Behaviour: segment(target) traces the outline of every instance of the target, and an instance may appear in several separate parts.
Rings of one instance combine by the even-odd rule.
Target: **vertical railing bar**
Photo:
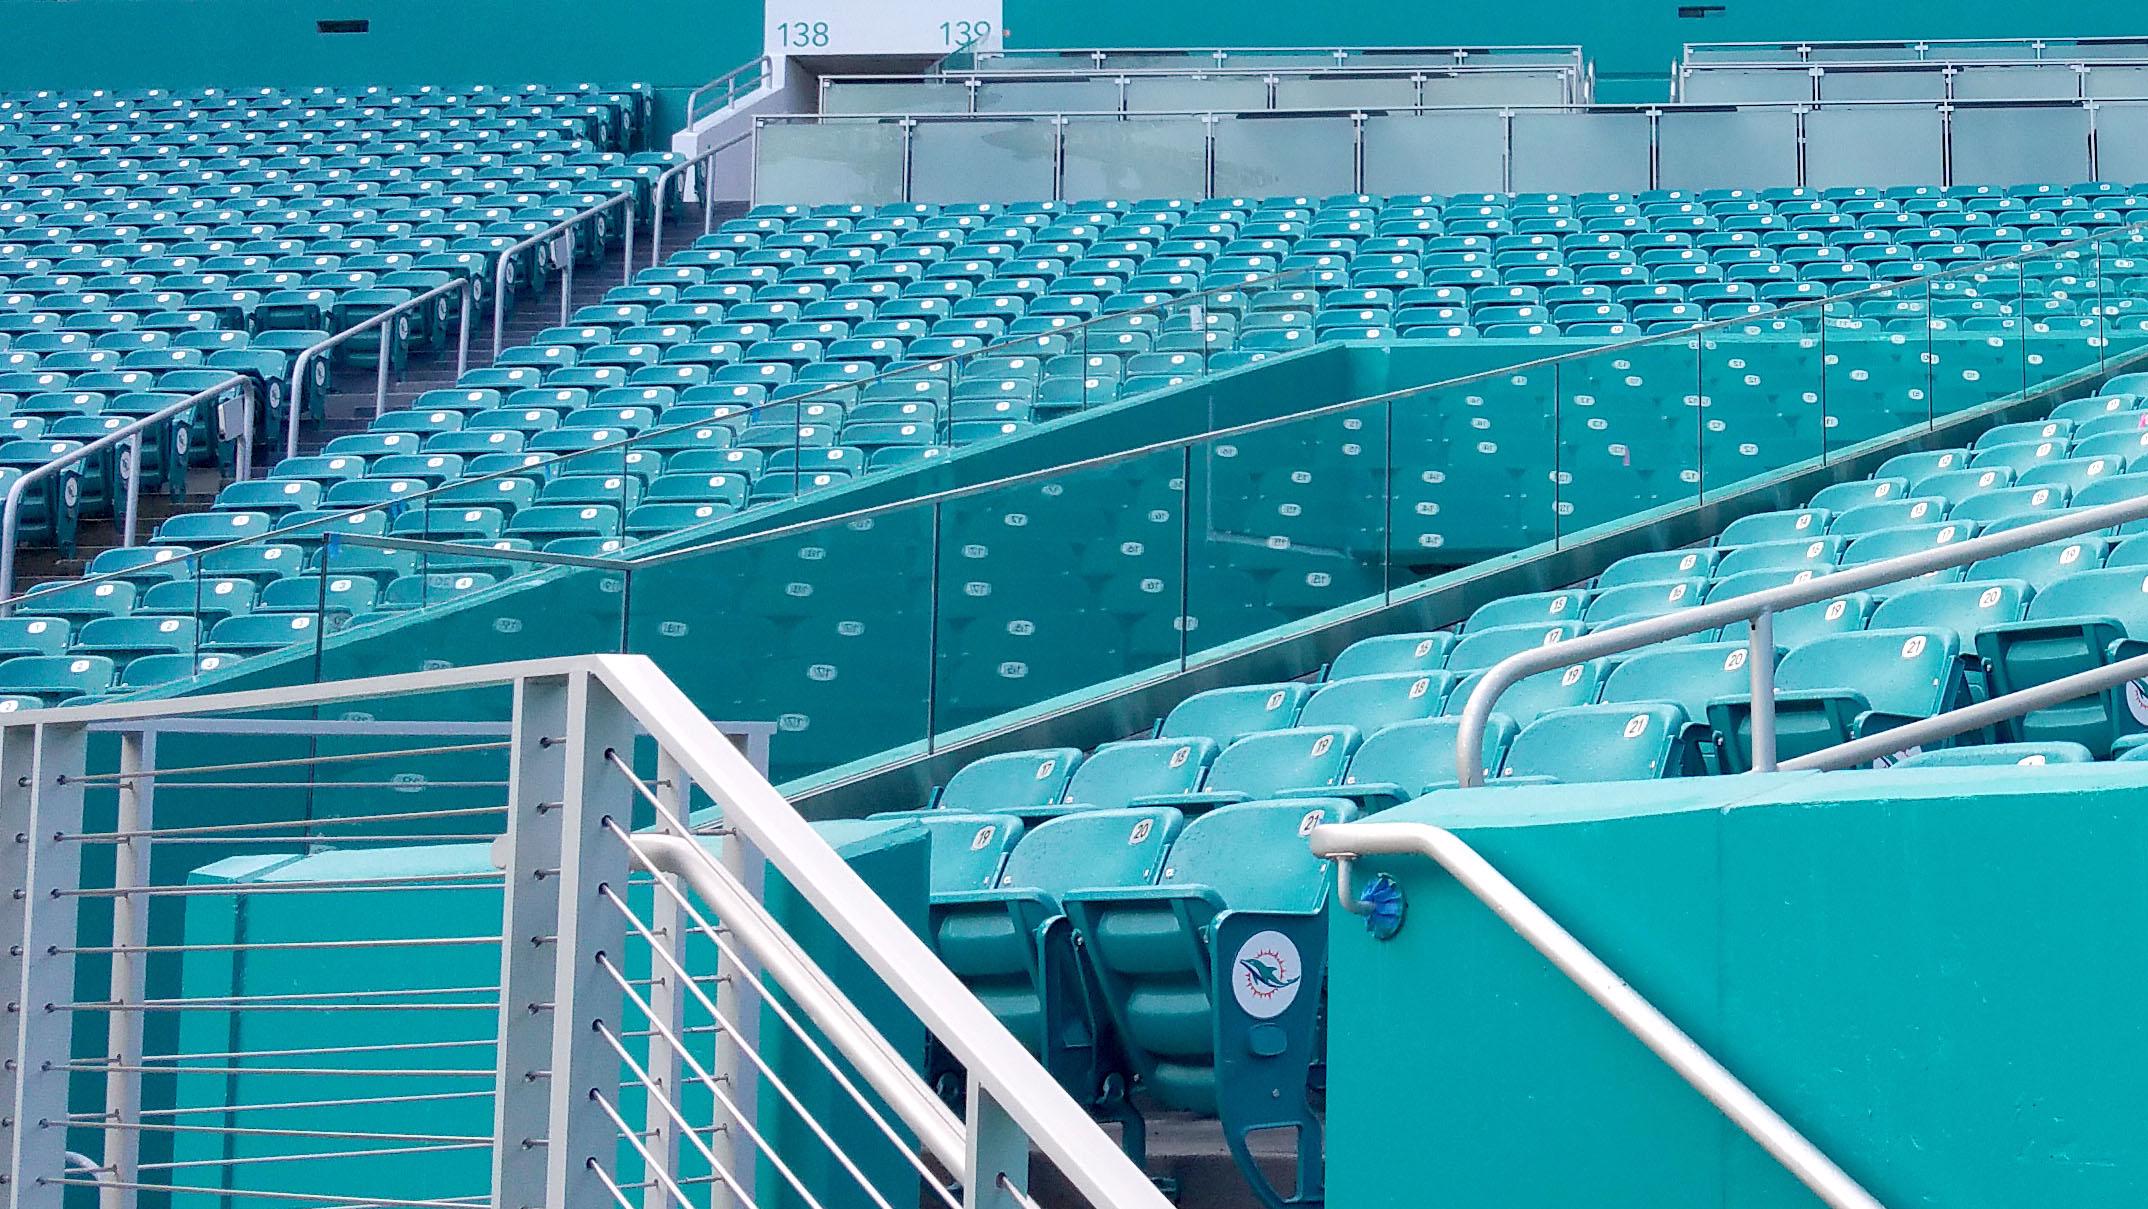
[[[1773,772],[1776,767],[1776,727],[1774,613],[1769,609],[1760,609],[1750,621],[1749,640],[1751,767],[1755,772]]]
[[[648,996],[651,1027],[644,1064],[649,1088],[642,1127],[653,1162],[666,1172],[677,1171],[680,1140],[672,1116],[657,1109],[657,1096],[674,1097],[679,1086],[681,1056],[670,1043],[684,1026],[684,1006],[687,997],[679,983],[684,977],[685,938],[676,899],[662,892],[653,896],[651,925],[643,937],[652,951],[651,984]],[[689,793],[686,775],[673,754],[659,750],[656,790],[682,818]],[[655,1187],[644,1189],[644,1209],[666,1209]],[[722,1038],[719,1033],[717,1071],[721,1073]]]
[[[120,1184],[137,1180],[140,1134],[129,1126],[141,1107],[144,1020],[141,1013],[121,1010],[107,1014],[107,1052],[114,1068],[107,1073],[104,1100],[103,1168]],[[129,951],[147,940],[148,901],[128,891],[150,884],[148,841],[129,838],[113,846],[110,1000],[117,1004],[140,1003],[146,996],[146,954]],[[146,729],[121,733],[115,833],[145,835],[155,828],[155,777],[139,775],[156,767],[156,732]],[[127,1198],[118,1188],[106,1187],[99,1190],[99,1209],[132,1209]]]
[[[564,794],[567,687],[565,677],[532,677],[514,682],[508,811],[501,837],[494,841],[495,860],[503,870],[502,933],[491,1184],[497,1209],[543,1209],[545,1205],[545,1152],[533,1144],[550,1133],[548,1090],[538,1076],[550,1063],[551,1025],[541,1006],[551,1000],[556,948],[545,943],[557,925],[559,880],[545,872],[559,867],[559,803]]]
[[[14,1102],[8,1109],[16,1127],[6,1165],[14,1177],[12,1209],[60,1209],[63,1202],[63,1147],[71,1075],[65,1057],[71,1051],[72,1015],[53,1006],[70,1000],[74,980],[73,959],[53,951],[73,943],[78,933],[80,899],[63,898],[51,892],[80,885],[81,846],[57,840],[57,833],[81,826],[83,793],[79,779],[86,765],[86,729],[83,723],[36,725],[27,817],[22,824],[27,849],[21,986],[12,1000],[22,1019]]]

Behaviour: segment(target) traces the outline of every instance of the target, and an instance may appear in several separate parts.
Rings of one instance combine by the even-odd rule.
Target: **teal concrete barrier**
[[[2138,1128],[2148,1040],[2135,1008],[2147,993],[2148,901],[2138,870],[2148,849],[2148,768],[2120,765],[1809,774],[1627,785],[1516,787],[1436,794],[1379,819],[1453,829],[1887,1206],[2120,1206],[2148,1195],[2148,1136]],[[1363,876],[1392,875],[1407,895],[1407,920],[1393,940],[1375,941],[1355,915],[1332,916],[1327,1134],[1331,1204],[1360,1209],[1417,1209],[1435,1189],[1440,1203],[1518,1209],[1812,1206],[1814,1197],[1428,858],[1387,856],[1362,862]]]

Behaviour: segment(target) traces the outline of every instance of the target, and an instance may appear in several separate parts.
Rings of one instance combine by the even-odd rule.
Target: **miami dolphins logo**
[[[1234,959],[1233,988],[1237,1005],[1250,1016],[1261,1019],[1273,1018],[1289,1008],[1298,994],[1304,974],[1297,946],[1280,932],[1270,930],[1257,933],[1243,943]]]

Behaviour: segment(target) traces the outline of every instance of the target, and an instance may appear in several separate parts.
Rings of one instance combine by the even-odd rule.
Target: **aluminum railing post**
[[[1030,1149],[1029,1139],[984,1084],[973,1075],[967,1079],[966,1120],[967,1166],[970,1176],[963,1189],[963,1209],[1024,1209],[1019,1196],[1026,1197],[1029,1179]]]
[[[133,1209],[135,1194],[121,1186],[136,1182],[140,1133],[134,1126],[140,1116],[143,1055],[143,1013],[129,1009],[145,1000],[147,954],[136,949],[148,943],[148,898],[126,892],[150,884],[148,841],[115,844],[110,945],[112,952],[108,999],[122,1008],[107,1014],[108,1028],[105,1056],[112,1062],[105,1081],[102,1163],[114,1183],[99,1189],[99,1209]],[[155,778],[144,774],[155,769],[156,731],[145,729],[121,733],[115,834],[146,836],[155,826]]]
[[[720,1033],[717,1038],[715,1072],[732,1079],[734,1101],[749,1118],[741,1124],[752,1127],[758,1123],[750,1118],[759,1097],[756,1088],[758,1073],[745,1056],[748,1050],[758,1051],[760,1044],[759,1024],[764,1011],[757,988],[763,984],[761,964],[749,949],[739,946],[735,963],[730,953],[719,952],[717,1006],[725,1018],[737,1024],[738,1034]],[[759,848],[735,827],[724,827],[719,862],[732,879],[757,901],[764,899],[766,860]],[[753,1173],[757,1156],[747,1129],[733,1129],[728,1136],[731,1170],[741,1173]]]
[[[559,307],[559,325],[567,326],[571,312],[574,267],[578,254],[578,236],[575,228],[569,227],[560,237],[566,250],[562,259],[562,274]]]
[[[1751,769],[1757,772],[1773,772],[1776,768],[1776,728],[1774,612],[1763,608],[1751,619],[1749,638]]]
[[[504,323],[507,300],[507,281],[510,251],[502,251],[498,257],[494,273],[493,333],[492,360],[495,365],[504,351]]]
[[[132,548],[136,543],[141,467],[141,433],[134,433],[128,440],[124,460],[125,496],[122,529],[122,547]]]
[[[14,1179],[10,1209],[62,1209],[65,1186],[57,1181],[64,1174],[65,1122],[68,1112],[73,1013],[55,1009],[73,998],[74,957],[62,951],[78,942],[79,897],[58,892],[80,886],[81,845],[60,838],[60,833],[82,829],[83,776],[86,757],[85,724],[38,725],[35,734],[27,815],[14,841],[27,847],[22,886],[26,899],[21,936],[22,974],[20,986],[8,990],[22,1020],[13,1103],[5,1108],[15,1127],[4,1166]]]
[[[627,887],[629,852],[606,827],[611,820],[631,827],[633,801],[631,785],[608,761],[612,751],[631,759],[635,734],[632,717],[601,683],[585,671],[568,677],[557,891],[559,898],[548,1089],[550,1127],[546,1149],[546,1206],[583,1206],[607,1203],[611,1196],[597,1172],[614,1167],[619,1144],[614,1125],[592,1101],[597,1095],[617,1103],[620,1093],[620,1064],[599,1033],[600,1026],[617,1029],[622,1005],[619,988],[600,962],[624,956],[626,929],[622,915],[603,896],[610,887]]]
[[[549,942],[559,919],[558,879],[550,873],[558,868],[568,700],[566,676],[527,677],[514,682],[507,814],[502,835],[494,843],[495,863],[503,869],[502,944],[492,1167],[493,1204],[500,1209],[541,1209],[545,1206],[546,1154],[542,1143],[551,1135],[550,1094],[543,1075],[551,1063],[552,1021],[545,1009],[552,999],[559,948]]]
[[[29,832],[12,830],[0,845],[0,996],[19,1003],[28,963],[24,938],[32,902],[28,881],[30,849]],[[32,1014],[15,1010],[0,1013],[0,1158],[11,1159],[21,1149],[19,1119],[14,1110],[22,1074],[29,1069],[26,1028]],[[29,723],[0,727],[0,816],[28,821],[33,791],[30,775],[34,765],[38,727]],[[0,1204],[18,1204],[17,1173],[9,1163],[0,1162]]]
[[[392,355],[391,351],[397,320],[390,319],[378,328],[376,334],[376,398],[375,419],[384,415]]]
[[[477,279],[473,276],[462,279],[462,296],[458,326],[458,344],[456,374],[459,382],[463,374],[467,372],[470,347],[470,332],[473,315],[473,307],[477,286]]]
[[[669,1039],[686,1035],[685,1005],[689,989],[678,984],[673,969],[687,969],[685,921],[676,898],[659,890],[653,897],[650,931],[673,960],[651,959],[651,982],[647,995],[651,1020],[644,1065],[649,1085],[642,1124],[645,1148],[666,1171],[677,1172],[681,1144],[676,1121],[663,1104],[682,1100],[680,1055]],[[655,791],[675,819],[686,819],[691,809],[691,788],[684,769],[670,753],[659,752]],[[643,1193],[643,1209],[672,1209],[673,1199],[661,1181],[651,1180]],[[727,1199],[727,1190],[720,1182],[710,1187],[712,1208]],[[727,1033],[717,1033],[718,1063]],[[670,830],[660,817],[658,827]],[[723,1115],[719,1103],[715,1110],[719,1118]],[[719,1078],[725,1068],[716,1066]]]
[[[319,355],[313,347],[301,351],[293,363],[292,385],[288,397],[285,420],[286,426],[285,452],[287,457],[296,457],[298,449],[298,426],[300,413],[303,407],[312,359]]]

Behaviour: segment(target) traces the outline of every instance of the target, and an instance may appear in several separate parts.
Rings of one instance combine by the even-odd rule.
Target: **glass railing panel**
[[[1703,386],[1695,332],[1672,332],[1649,340],[1570,355],[1553,364],[1511,376],[1514,383],[1526,376],[1530,391],[1547,382],[1554,399],[1558,447],[1555,478],[1561,539],[1639,513],[1694,500],[1700,489]]]
[[[1178,666],[1191,635],[1184,553],[1187,506],[1186,450],[1170,449],[967,494],[937,505],[939,536],[930,564],[936,588],[933,677],[934,723],[941,734],[1141,671]]]
[[[1820,314],[1817,307],[1784,316],[1733,323],[1703,332],[1698,339],[1700,385],[1705,404],[1699,436],[1701,489],[1710,499],[1793,465],[1824,460],[1828,436]]]
[[[1923,284],[1874,287],[1849,296],[1829,299],[1820,310],[1827,455],[1831,456],[1876,436],[1914,425],[1928,425],[1931,419],[1931,388]]]
[[[1344,409],[1203,441],[1190,449],[1187,501],[1187,626],[1189,654],[1212,651],[1258,632],[1384,593],[1389,586],[1389,530],[1387,404]]]
[[[777,722],[772,751],[775,780],[832,767],[870,754],[921,745],[935,729],[932,707],[937,579],[929,572],[946,550],[937,537],[937,508],[926,503],[868,517],[818,523],[757,540],[725,544],[641,566],[631,573],[624,650],[652,658],[710,717]]]

